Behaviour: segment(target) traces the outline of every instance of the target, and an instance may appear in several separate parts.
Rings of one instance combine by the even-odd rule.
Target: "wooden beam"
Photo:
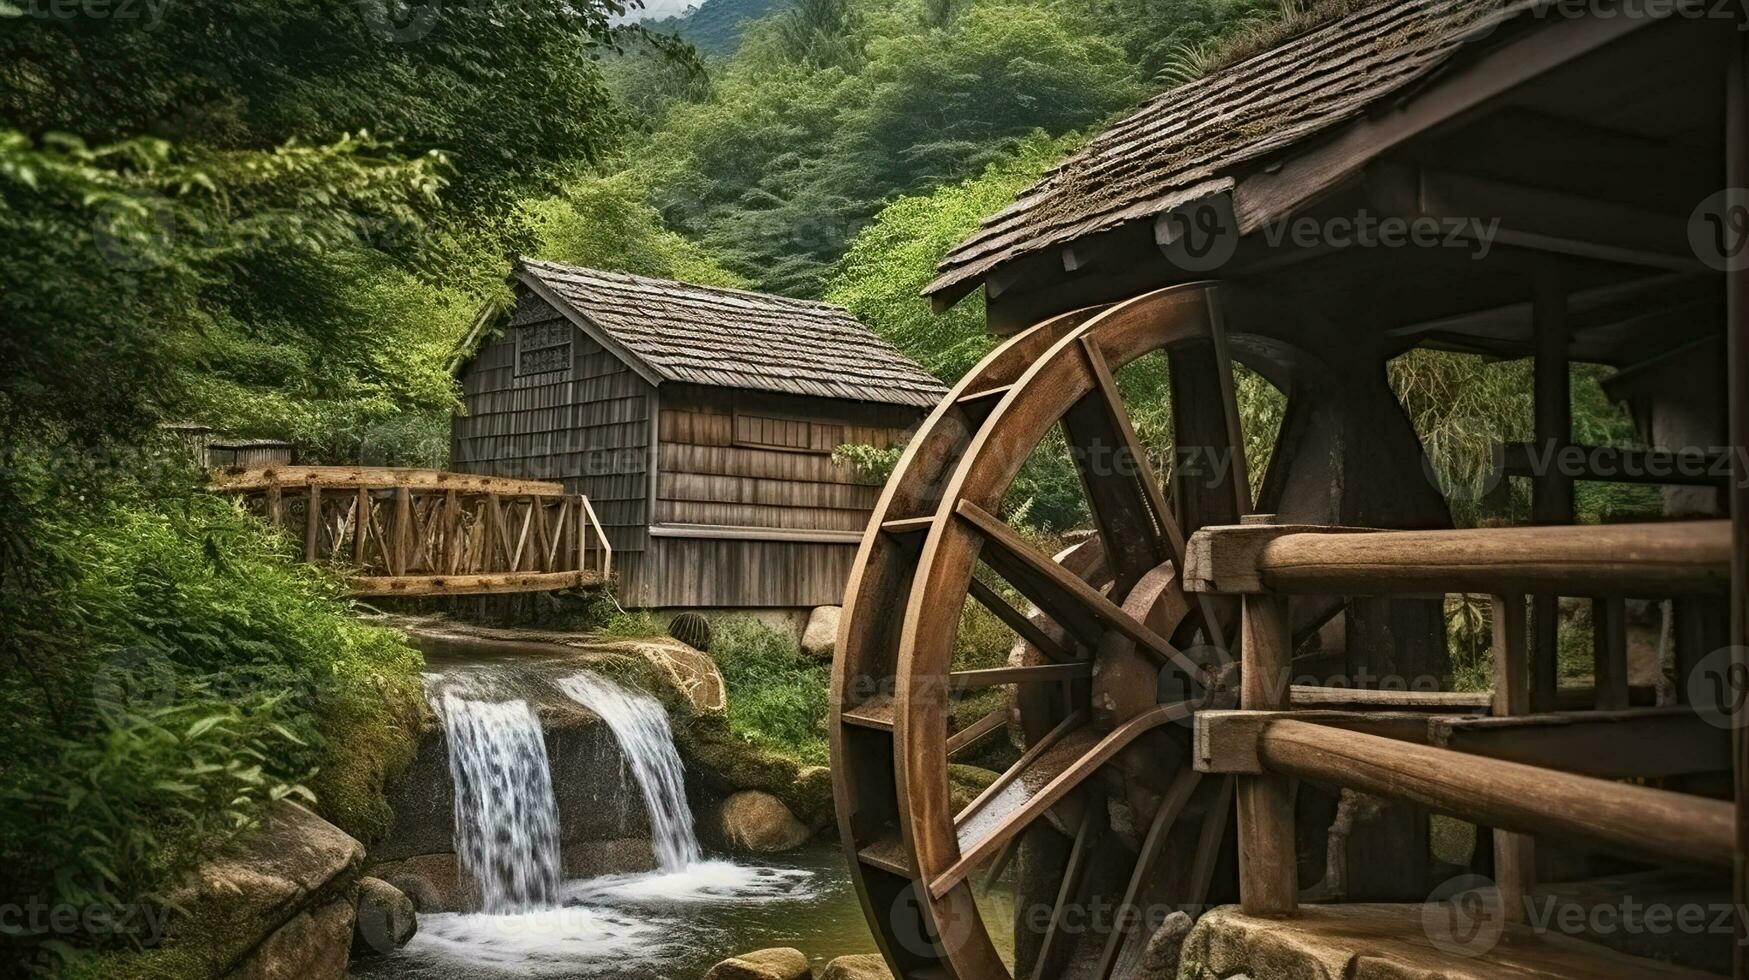
[[[1577,595],[1666,595],[1719,593],[1728,589],[1731,537],[1728,521],[1683,521],[1641,524],[1489,528],[1425,531],[1382,531],[1354,535],[1341,528],[1290,533],[1277,537],[1255,553],[1256,580],[1268,591],[1285,594],[1399,595],[1557,591]],[[1212,576],[1204,567],[1224,568],[1224,542],[1233,528],[1202,529],[1188,549],[1187,587]]]
[[[1568,354],[1571,338],[1566,280],[1557,268],[1545,267],[1535,272],[1533,300],[1534,390],[1534,437],[1538,450],[1558,454],[1570,444],[1572,424],[1570,368]],[[1559,675],[1558,652],[1559,596],[1542,592],[1532,597],[1530,664],[1531,668],[1530,711],[1554,711]],[[1545,467],[1532,478],[1531,520],[1538,524],[1572,524],[1574,514],[1574,480],[1559,467]]]
[[[420,491],[444,491],[452,489],[465,493],[497,493],[508,496],[556,497],[565,495],[564,487],[558,483],[429,470],[400,468],[302,466],[284,466],[253,469],[233,468],[213,472],[209,478],[209,488],[221,492],[245,492],[262,490],[281,485],[316,485],[326,489],[393,489],[402,487]]]
[[[1465,820],[1528,835],[1545,835],[1632,857],[1703,868],[1730,868],[1733,858],[1735,814],[1731,803],[1508,762],[1282,718],[1263,727],[1258,752],[1267,770],[1420,806]]]
[[[1607,482],[1639,485],[1724,487],[1728,485],[1730,462],[1725,453],[1712,450],[1666,450],[1570,445],[1553,451],[1532,443],[1509,443],[1502,446],[1502,471],[1506,476],[1534,478],[1539,472],[1553,468],[1561,469],[1571,479],[1592,482]]]
[[[998,686],[1029,683],[1064,683],[1091,678],[1094,664],[1090,661],[968,670],[948,674],[951,696]]]
[[[1472,718],[1433,717],[1426,720],[1430,744],[1457,751],[1605,779],[1650,779],[1692,774],[1727,772],[1731,769],[1730,735],[1720,716],[1705,717],[1683,706],[1609,711],[1581,711],[1506,717]]]
[[[513,572],[480,575],[378,576],[355,577],[348,580],[351,593],[357,596],[431,596],[491,594],[536,591],[556,591],[586,587],[603,583],[601,575],[593,571],[551,573]]]
[[[1675,271],[1695,270],[1700,263],[1687,241],[1687,216],[1657,213],[1576,195],[1439,170],[1422,170],[1419,174],[1419,211],[1426,216],[1494,224],[1493,243],[1547,252]]]
[[[1739,253],[1737,264],[1726,273],[1727,323],[1728,428],[1732,447],[1732,483],[1728,497],[1732,528],[1730,638],[1733,646],[1732,665],[1739,676],[1749,676],[1749,456],[1749,348],[1749,265]],[[1749,39],[1740,33],[1736,38],[1726,76],[1724,133],[1727,206],[1735,217],[1749,215],[1749,116]],[[1737,909],[1749,906],[1749,736],[1745,736],[1743,718],[1736,717],[1733,726],[1737,818],[1735,832],[1736,858],[1733,870],[1733,894]],[[1749,980],[1749,924],[1736,915],[1734,925],[1733,973],[1737,980]],[[1749,712],[1749,705],[1738,703],[1736,712]]]
[[[1294,913],[1298,894],[1296,844],[1292,786],[1280,775],[1241,776],[1237,784],[1240,892],[1241,905],[1247,915],[1286,916]],[[1281,710],[1288,707],[1292,649],[1291,625],[1286,599],[1264,595],[1247,595],[1243,602],[1242,633],[1241,707],[1247,710]]]
[[[1449,126],[1496,102],[1538,77],[1651,25],[1670,13],[1667,7],[1640,17],[1583,17],[1545,25],[1444,75],[1398,107],[1366,115],[1312,149],[1296,153],[1277,168],[1262,170],[1247,177],[1234,189],[1234,201],[1242,235],[1293,212],[1337,184],[1356,177],[1369,162],[1441,126]]]
[[[1288,718],[1350,730],[1362,731],[1392,739],[1425,743],[1429,740],[1430,715],[1414,712],[1309,710],[1261,711],[1257,710],[1207,710],[1196,713],[1194,723],[1193,759],[1195,769],[1201,772],[1253,776],[1266,774],[1258,749],[1258,741],[1264,727],[1271,721]]]
[[[992,711],[977,721],[950,736],[946,748],[946,754],[950,760],[968,751],[1007,728],[1009,712],[1005,706]]]

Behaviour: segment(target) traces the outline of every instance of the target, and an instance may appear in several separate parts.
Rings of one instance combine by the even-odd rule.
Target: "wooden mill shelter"
[[[558,481],[590,498],[614,550],[621,602],[639,607],[785,609],[837,604],[879,487],[832,458],[839,445],[895,446],[946,391],[933,377],[836,306],[744,291],[708,287],[521,259],[514,269],[515,304],[507,320],[481,321],[458,368],[465,411],[453,423],[452,467],[465,472]]]
[[[1203,916],[1183,941],[1179,977],[1749,977],[1749,741],[1744,690],[1749,644],[1749,18],[1741,5],[1523,0],[1381,0],[1314,5],[1297,34],[1153,98],[1097,136],[946,254],[927,292],[943,309],[981,289],[998,346],[945,397],[891,480],[846,592],[829,727],[840,837],[874,935],[895,976],[909,978],[1136,977],[1173,909]],[[1417,348],[1521,362],[1534,441],[1497,447],[1505,476],[1529,482],[1530,511],[1469,525],[1427,463],[1427,446],[1391,382],[1391,367]],[[1002,513],[1022,453],[1059,431],[1081,476],[1095,534],[1059,556],[1035,547]],[[1628,445],[1587,445],[1573,418],[1575,361],[1612,368],[1605,390],[1627,404],[1639,431]],[[1021,642],[1003,669],[955,670],[963,598],[985,605]],[[1455,683],[1447,602],[1485,603],[1491,638],[1486,691]],[[1171,429],[1143,444],[1115,376],[1145,361],[1170,375]],[[1631,521],[1581,525],[1577,484],[1659,484],[1662,506]],[[969,805],[952,793],[951,765],[983,739],[1006,736],[1025,751]],[[1731,909],[1718,927],[1667,929],[1612,909]],[[1279,423],[1240,411],[1238,366],[1271,385],[1286,404]],[[993,915],[976,894],[1005,873],[1015,882],[1015,915]],[[990,711],[958,693],[1011,685],[1012,702]],[[1657,637],[1629,645],[1634,616]]]

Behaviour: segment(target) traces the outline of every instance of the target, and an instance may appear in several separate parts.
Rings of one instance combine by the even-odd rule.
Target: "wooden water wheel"
[[[1228,336],[1212,284],[1192,284],[1054,318],[1006,341],[965,377],[918,432],[883,493],[850,582],[834,676],[832,746],[840,827],[866,914],[889,962],[902,976],[988,978],[1011,975],[991,931],[1011,928],[982,918],[973,892],[1017,858],[1030,865],[1014,942],[1022,976],[1124,976],[1139,962],[1154,921],[1127,921],[1116,910],[1158,914],[1231,895],[1233,789],[1230,778],[1200,775],[1192,766],[1190,716],[1200,708],[1233,707],[1239,679],[1228,645],[1239,625],[1236,608],[1184,590],[1178,577],[1188,536],[1202,526],[1240,523],[1253,509],[1234,390],[1235,358],[1291,395],[1274,460],[1263,483],[1265,502],[1338,523],[1324,488],[1342,483],[1323,470],[1342,453],[1292,444],[1311,431],[1341,431],[1356,399],[1316,369],[1317,361],[1260,337]],[[1031,451],[1059,425],[1080,475],[1097,534],[1060,556],[1046,555],[999,517],[1004,497]],[[1171,479],[1162,481],[1133,427],[1114,375],[1149,355],[1167,358],[1172,396]],[[954,671],[955,637],[967,598],[985,605],[1021,638],[1008,668]],[[970,805],[956,811],[950,800],[949,762],[977,742],[1013,729],[1023,750],[1020,759]],[[1012,707],[974,718],[956,709],[963,694],[1000,685],[1012,688]],[[1295,609],[1295,624],[1306,631],[1333,616],[1329,608]]]

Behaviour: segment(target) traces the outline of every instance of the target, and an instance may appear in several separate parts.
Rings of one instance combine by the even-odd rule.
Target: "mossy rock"
[[[998,773],[987,769],[963,764],[949,764],[948,769],[951,802],[956,811],[962,810],[968,806],[999,777]]]

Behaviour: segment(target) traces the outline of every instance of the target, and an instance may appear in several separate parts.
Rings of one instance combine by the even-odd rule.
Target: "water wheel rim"
[[[960,976],[1005,976],[1006,972],[966,888],[915,886],[907,899],[928,914],[907,938],[893,922],[898,911],[867,885],[859,855],[869,829],[859,825],[858,769],[877,768],[847,749],[843,707],[862,699],[849,689],[854,674],[865,680],[884,644],[859,635],[858,628],[892,629],[860,608],[874,596],[909,589],[891,671],[892,786],[900,841],[913,882],[935,882],[960,859],[946,780],[947,700],[942,680],[948,674],[960,603],[941,601],[940,596],[964,597],[988,530],[967,526],[990,517],[1033,446],[1079,401],[1099,386],[1097,361],[1114,371],[1145,354],[1188,341],[1224,342],[1210,284],[1193,284],[1152,293],[1094,314],[1087,310],[1044,323],[1004,344],[967,377],[924,426],[882,497],[847,592],[847,616],[834,673],[833,726],[834,771],[839,774],[841,829],[865,909],[888,958],[896,966],[936,959]],[[1006,383],[1008,388],[954,457],[942,458],[942,431],[953,427],[957,408],[984,386]],[[894,543],[882,528],[894,515],[929,509],[929,517],[894,521],[926,527],[907,582],[895,581]],[[1227,416],[1236,426],[1228,371]],[[932,949],[914,948],[920,935]],[[1232,445],[1243,446],[1233,428]]]

